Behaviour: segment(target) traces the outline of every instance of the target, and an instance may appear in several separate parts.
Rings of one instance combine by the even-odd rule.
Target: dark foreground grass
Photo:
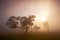
[[[60,33],[54,33],[56,32],[52,33],[34,33],[22,34],[10,34],[0,35],[0,39],[7,40],[60,40]]]

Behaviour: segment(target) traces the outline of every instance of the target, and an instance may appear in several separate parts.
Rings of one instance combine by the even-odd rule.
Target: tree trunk
[[[28,34],[28,27],[26,26],[25,34]]]

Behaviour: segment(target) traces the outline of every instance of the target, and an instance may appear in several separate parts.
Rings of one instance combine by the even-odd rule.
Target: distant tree
[[[27,35],[29,27],[30,27],[35,24],[33,23],[35,16],[36,15],[31,15],[27,17],[26,16],[20,17],[11,16],[8,20],[6,24],[8,26],[11,28],[20,28],[16,25],[18,24],[22,26],[23,30],[25,29],[25,32]]]
[[[49,26],[48,22],[45,22],[44,24],[44,28],[45,26],[49,32]]]

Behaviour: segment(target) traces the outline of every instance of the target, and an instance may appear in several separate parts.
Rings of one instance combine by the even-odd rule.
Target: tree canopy
[[[13,16],[9,17],[9,18],[6,24],[9,28],[14,28],[12,29],[18,28],[18,25],[17,24],[21,25],[21,27],[25,29],[25,33],[27,33],[29,28],[30,27],[35,24],[33,23],[35,16],[35,15],[31,15],[27,17],[26,16],[18,17],[20,16],[17,17]]]

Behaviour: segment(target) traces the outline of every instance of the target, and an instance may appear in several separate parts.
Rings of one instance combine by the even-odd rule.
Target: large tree
[[[16,29],[14,28],[21,28],[19,27],[18,26],[17,24],[21,25],[22,28],[26,30],[25,31],[26,35],[28,33],[28,29],[35,24],[33,23],[35,16],[35,15],[31,15],[27,17],[26,16],[20,17],[11,16],[8,20],[6,24],[8,27]]]

